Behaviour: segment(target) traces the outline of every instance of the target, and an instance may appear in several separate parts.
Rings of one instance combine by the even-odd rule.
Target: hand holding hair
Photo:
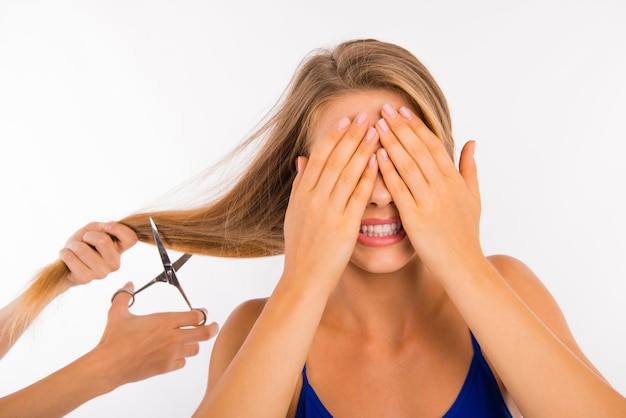
[[[120,265],[120,258],[122,253],[133,246],[138,240],[134,231],[127,226],[117,222],[102,223],[98,222],[92,222],[75,232],[68,240],[65,246],[59,253],[61,259],[67,266],[70,271],[67,277],[72,285],[89,283],[91,280],[104,278],[110,273],[119,269]]]

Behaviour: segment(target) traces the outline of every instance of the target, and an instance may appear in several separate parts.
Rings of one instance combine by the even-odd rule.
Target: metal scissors
[[[176,276],[176,271],[186,263],[191,256],[191,254],[184,253],[177,261],[172,264],[153,220],[150,217],[150,221],[153,234],[162,262],[164,271],[158,275],[149,282],[137,290],[133,292],[126,289],[119,289],[112,295],[111,302],[119,293],[128,293],[131,297],[128,307],[132,306],[135,300],[135,295],[154,284],[158,282],[164,282],[176,287],[184,299],[186,303],[191,310],[197,310],[203,313],[204,319],[197,325],[204,325],[207,319],[206,312],[202,309],[192,307]]]

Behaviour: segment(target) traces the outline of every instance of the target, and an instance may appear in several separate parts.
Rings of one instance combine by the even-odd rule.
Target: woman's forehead
[[[312,127],[311,136],[311,140],[315,141],[328,132],[342,117],[346,116],[353,120],[360,111],[368,113],[369,117],[369,124],[373,126],[381,117],[381,111],[384,104],[390,104],[397,109],[403,106],[414,108],[403,94],[390,90],[380,89],[378,90],[358,91],[347,93],[337,98],[326,104],[319,114]]]

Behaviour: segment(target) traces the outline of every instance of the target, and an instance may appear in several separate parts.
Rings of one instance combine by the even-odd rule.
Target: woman
[[[398,46],[374,40],[347,41],[330,51],[322,50],[305,60],[279,107],[265,125],[243,145],[263,144],[249,168],[232,188],[210,204],[194,209],[133,215],[123,220],[142,240],[151,241],[147,216],[153,216],[169,246],[180,251],[235,257],[285,254],[283,274],[269,299],[248,301],[232,312],[214,345],[206,394],[195,415],[199,417],[432,416],[525,416],[626,416],[626,400],[609,385],[578,348],[555,301],[527,266],[510,256],[484,256],[479,241],[480,198],[474,158],[475,142],[468,142],[461,153],[458,171],[454,165],[451,123],[445,98],[429,72],[413,55]],[[56,284],[57,276],[44,273],[37,281]],[[35,300],[45,300],[45,292],[36,292]]]
[[[70,364],[22,390],[0,398],[0,417],[53,417],[64,416],[87,401],[127,383],[134,382],[182,368],[185,364],[187,357],[195,356],[199,351],[199,342],[207,340],[217,334],[217,325],[196,326],[204,317],[198,311],[161,313],[143,316],[132,315],[128,309],[131,294],[123,292],[112,301],[103,337],[95,348]],[[131,229],[118,223],[92,223],[82,228],[70,237],[59,255],[69,271],[54,289],[59,294],[75,286],[88,283],[95,279],[101,279],[118,268],[122,253],[136,243],[137,237]],[[16,314],[18,308],[27,303],[22,295],[0,310],[0,358],[4,356],[30,323],[32,316],[21,322],[22,327],[14,329],[9,334],[9,325]],[[123,289],[133,291],[133,283],[127,283]]]

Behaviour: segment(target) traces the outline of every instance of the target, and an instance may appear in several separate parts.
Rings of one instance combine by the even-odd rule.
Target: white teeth
[[[394,235],[398,233],[402,230],[402,226],[401,222],[395,222],[387,224],[367,225],[362,225],[360,229],[360,233],[367,236],[374,237],[381,237],[385,236]]]

